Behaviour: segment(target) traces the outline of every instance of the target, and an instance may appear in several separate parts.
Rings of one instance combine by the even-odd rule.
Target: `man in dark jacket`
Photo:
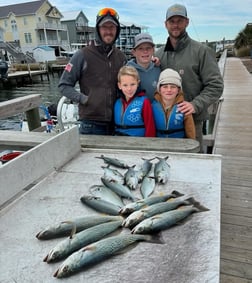
[[[59,89],[62,95],[79,104],[80,134],[90,134],[109,135],[113,133],[113,108],[117,93],[117,75],[119,70],[127,61],[126,56],[118,49],[113,45],[120,34],[120,28],[119,17],[116,11],[111,8],[104,8],[98,12],[96,22],[96,39],[94,43],[76,52],[67,65],[63,73],[59,82]],[[79,82],[80,92],[75,89],[76,82]]]
[[[201,143],[201,152],[203,151],[202,144],[203,132],[202,134],[203,121],[208,118],[208,107],[219,99],[223,91],[223,79],[220,73],[217,62],[212,50],[205,45],[190,38],[185,30],[189,24],[189,19],[187,16],[187,10],[183,5],[175,4],[168,8],[166,15],[165,25],[169,35],[165,46],[160,48],[155,55],[160,59],[161,69],[171,68],[177,71],[180,75],[182,79],[182,89],[184,93],[185,101],[179,104],[178,110],[186,115],[193,114],[196,130],[196,139]]]

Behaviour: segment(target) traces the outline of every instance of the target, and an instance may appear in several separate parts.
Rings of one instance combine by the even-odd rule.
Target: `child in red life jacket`
[[[119,70],[118,77],[118,87],[121,91],[121,97],[116,100],[114,107],[115,136],[116,135],[147,137],[155,137],[156,133],[151,104],[148,98],[146,97],[145,92],[139,89],[139,85],[140,81],[138,72],[134,67],[130,66],[124,66]]]

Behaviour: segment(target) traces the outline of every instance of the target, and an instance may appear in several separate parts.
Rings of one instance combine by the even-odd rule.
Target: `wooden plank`
[[[221,274],[220,277],[220,282],[223,283],[251,283],[251,281],[249,281],[246,279],[235,276],[225,275],[227,274]]]
[[[90,135],[80,135],[80,140],[82,148],[89,148],[112,149],[119,149],[123,150],[124,149],[137,150],[156,151],[179,152],[188,152],[195,153],[199,152],[199,145],[198,141],[190,139],[160,138],[133,137],[112,136],[108,136],[107,135],[105,139],[104,136]]]
[[[221,267],[221,273],[236,276],[242,278],[252,279],[252,271],[251,266],[250,264],[242,263],[237,261],[233,261],[225,259],[222,259],[220,269]]]
[[[29,95],[17,98],[2,102],[0,102],[0,118],[6,118],[17,114],[22,113],[27,111],[38,107],[42,104],[41,94],[32,94],[34,95]]]

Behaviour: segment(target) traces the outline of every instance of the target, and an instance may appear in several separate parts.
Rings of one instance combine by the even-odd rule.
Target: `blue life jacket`
[[[145,99],[147,99],[146,96],[136,96],[130,103],[125,110],[125,112],[123,112],[123,104],[121,99],[117,99],[114,108],[115,133],[115,135],[136,136],[145,136],[145,127],[142,115],[143,104]]]
[[[184,114],[180,112],[178,112],[177,107],[178,109],[177,105],[174,105],[172,109],[168,120],[166,124],[166,116],[162,106],[160,102],[154,100],[152,104],[152,107],[154,118],[156,129],[157,137],[181,138],[185,138],[184,119]]]

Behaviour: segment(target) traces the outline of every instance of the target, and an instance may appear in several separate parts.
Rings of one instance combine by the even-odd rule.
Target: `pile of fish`
[[[164,243],[160,232],[186,219],[192,214],[196,212],[207,211],[208,209],[203,206],[192,197],[184,198],[185,195],[175,190],[168,194],[155,193],[155,189],[157,185],[164,185],[169,181],[170,175],[170,166],[167,162],[168,156],[164,158],[157,157],[150,159],[144,159],[140,168],[136,170],[135,165],[130,166],[121,160],[102,155],[96,158],[102,159],[108,165],[103,167],[104,173],[101,177],[101,184],[91,185],[89,189],[89,194],[81,196],[80,200],[85,205],[95,210],[99,214],[95,214],[62,222],[57,225],[50,226],[39,232],[36,236],[39,240],[47,240],[60,237],[66,237],[55,246],[44,258],[44,262],[49,263],[64,260],[60,267],[54,272],[54,277],[60,278],[69,276],[77,271],[84,270],[86,266],[93,265],[112,256],[125,248],[141,241],[145,241],[158,244]],[[154,165],[151,161],[155,159],[159,160]],[[118,168],[126,170],[123,174]]]

